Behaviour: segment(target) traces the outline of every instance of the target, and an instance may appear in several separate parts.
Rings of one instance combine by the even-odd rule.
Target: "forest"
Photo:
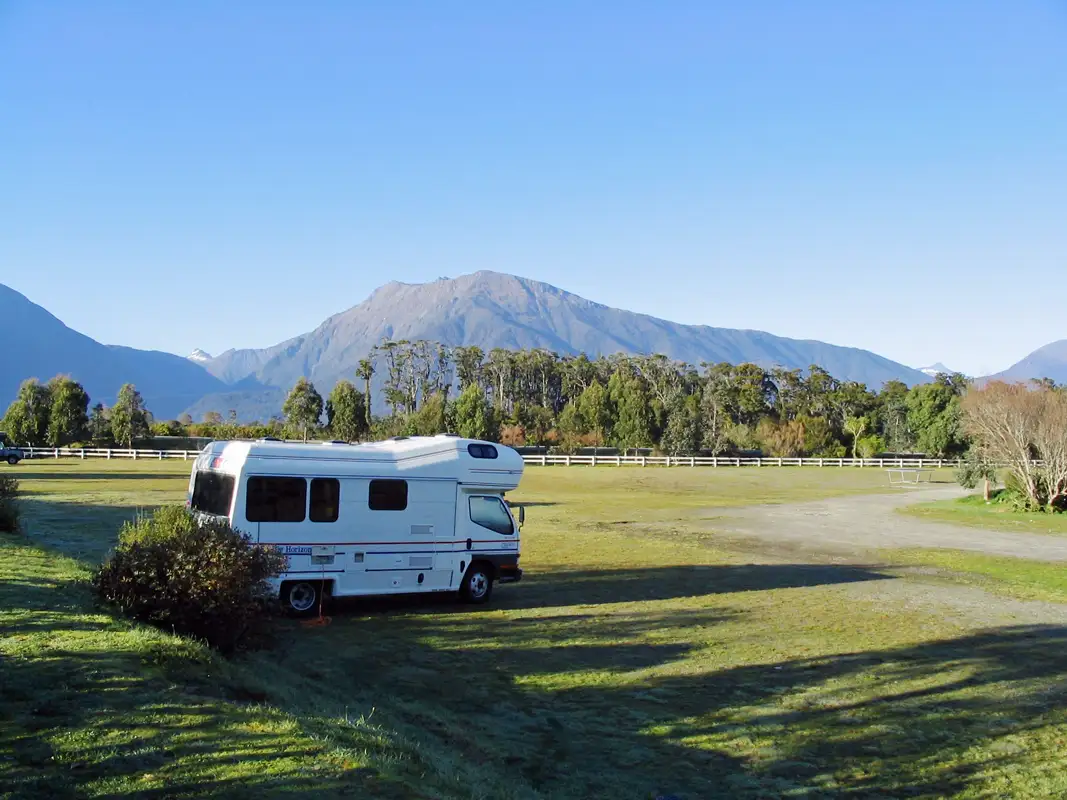
[[[155,420],[133,385],[124,385],[114,406],[94,405],[79,383],[66,375],[45,383],[33,378],[25,380],[1,423],[9,438],[23,445],[131,444],[157,436],[232,438],[278,437],[359,441],[446,432],[518,446],[550,448],[553,452],[573,452],[585,448],[647,449],[673,455],[700,453],[712,455],[757,452],[770,456],[867,457],[882,453],[920,453],[937,457],[952,457],[968,450],[959,403],[969,384],[962,374],[944,374],[912,388],[893,380],[875,390],[854,381],[840,381],[815,364],[805,370],[769,369],[750,363],[680,363],[662,355],[564,356],[544,349],[484,351],[477,347],[450,347],[427,341],[384,341],[363,359],[351,380],[341,380],[326,394],[304,377],[289,391],[280,416],[256,423],[239,423],[235,410],[210,411],[201,419]]]

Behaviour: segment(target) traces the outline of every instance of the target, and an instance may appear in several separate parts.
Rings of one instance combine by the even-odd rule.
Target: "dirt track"
[[[906,488],[895,494],[848,497],[808,503],[773,505],[709,511],[708,526],[722,539],[733,540],[747,552],[762,554],[771,559],[810,563],[879,563],[879,550],[916,547],[947,548],[1049,561],[1067,561],[1067,537],[998,532],[927,521],[896,513],[896,509],[909,504],[963,496],[960,488]],[[1067,604],[1011,599],[974,586],[946,583],[943,571],[924,568],[903,568],[885,580],[845,585],[839,590],[855,597],[856,601],[894,605],[954,619],[964,625],[983,627],[1018,624],[1062,624],[1067,621]]]
[[[717,530],[734,536],[759,538],[771,547],[795,553],[805,551],[817,554],[864,558],[881,549],[919,547],[948,548],[1048,561],[1067,561],[1067,537],[1022,533],[999,532],[927,521],[895,513],[896,509],[912,503],[960,497],[967,493],[958,488],[908,488],[896,494],[847,497],[800,504],[755,506],[726,511],[716,510],[711,525]]]

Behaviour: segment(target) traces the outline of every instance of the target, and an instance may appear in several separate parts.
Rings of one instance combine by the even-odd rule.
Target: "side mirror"
[[[525,519],[524,506],[519,505],[518,510],[518,523],[520,527],[523,525]]]

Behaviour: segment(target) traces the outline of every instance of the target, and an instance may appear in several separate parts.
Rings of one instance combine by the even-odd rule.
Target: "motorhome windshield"
[[[235,480],[234,476],[216,472],[204,471],[198,471],[196,475],[191,503],[192,510],[218,516],[228,516],[235,487]]]

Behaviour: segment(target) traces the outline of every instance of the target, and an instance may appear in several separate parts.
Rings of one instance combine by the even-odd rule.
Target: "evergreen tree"
[[[365,435],[368,430],[365,397],[350,381],[340,380],[335,386],[326,403],[326,414],[331,434],[334,438],[349,442],[357,441]]]
[[[54,447],[64,446],[84,438],[88,431],[88,413],[89,397],[82,385],[67,376],[57,376],[50,381],[48,387],[51,400],[48,428],[48,444]]]
[[[463,390],[457,399],[455,406],[455,417],[456,433],[465,438],[487,440],[496,440],[498,433],[494,428],[494,416],[485,396],[484,390],[477,383],[471,383]]]
[[[16,398],[8,408],[4,418],[5,431],[15,443],[32,446],[43,446],[47,439],[51,401],[49,390],[36,379],[32,377],[21,384]]]
[[[112,441],[110,421],[106,410],[102,403],[98,403],[93,406],[89,419],[88,426],[88,432],[92,441],[98,443],[107,443]]]
[[[623,450],[631,448],[647,447],[652,444],[652,434],[653,418],[649,394],[641,377],[620,369],[613,374],[608,384],[608,395],[615,412],[615,419],[612,429],[612,438],[615,446]]]
[[[131,449],[134,442],[147,437],[149,433],[150,421],[150,416],[144,405],[142,397],[133,384],[124,384],[120,390],[116,402],[109,411],[109,417],[112,436],[117,444]]]
[[[668,420],[661,444],[664,450],[670,455],[685,455],[694,453],[699,450],[702,436],[700,413],[700,398],[695,395],[685,395],[680,392],[673,397],[668,405]]]
[[[283,412],[288,427],[302,435],[303,441],[307,442],[309,429],[314,429],[319,425],[323,412],[323,400],[312,383],[302,376],[287,397],[283,405]]]
[[[611,406],[606,389],[599,381],[593,380],[590,384],[582,393],[578,401],[578,410],[584,421],[585,427],[594,438],[594,445],[603,446],[610,432],[612,419]]]

